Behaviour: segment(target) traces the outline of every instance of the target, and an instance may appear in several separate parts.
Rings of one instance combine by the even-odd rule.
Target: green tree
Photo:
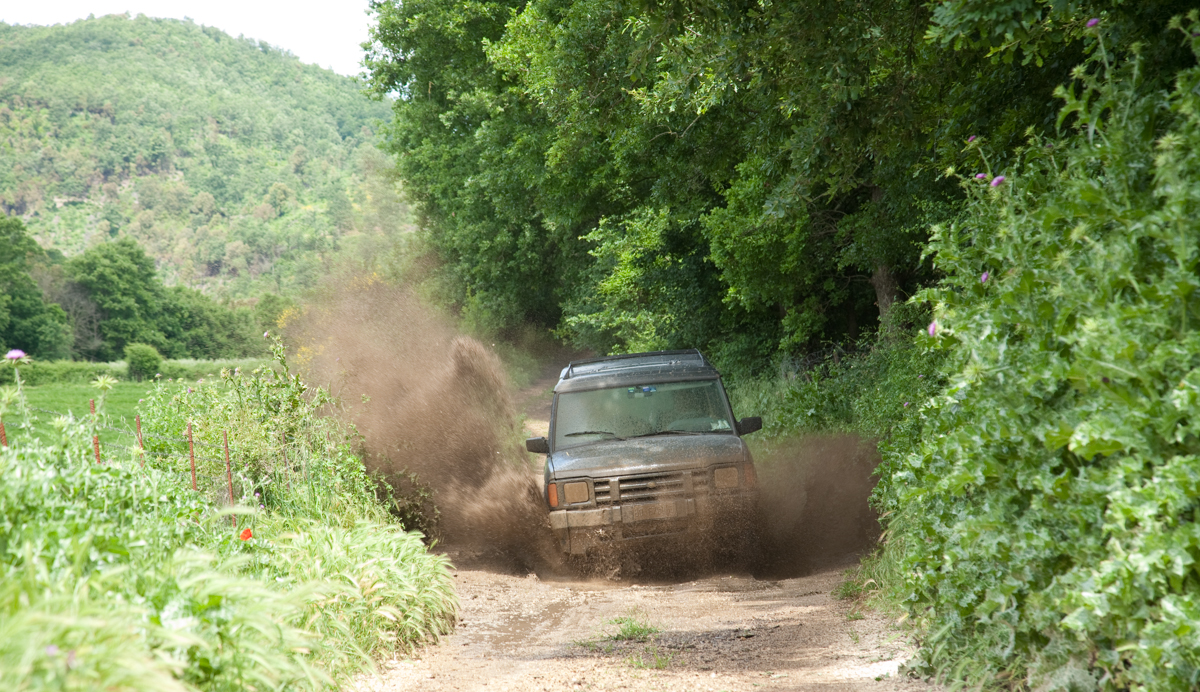
[[[70,357],[72,327],[66,313],[56,304],[46,302],[40,289],[30,274],[31,265],[37,261],[46,259],[45,253],[28,234],[22,222],[17,218],[0,216],[0,350],[20,349],[39,359],[65,359]]]
[[[158,324],[170,345],[168,352],[177,357],[212,359],[246,357],[266,354],[268,342],[261,337],[254,313],[247,309],[234,309],[220,304],[200,292],[181,286],[165,288],[164,309],[158,319]]]
[[[117,360],[128,343],[139,343],[151,345],[161,352],[173,357],[175,351],[158,324],[164,305],[164,290],[155,270],[153,261],[133,239],[124,237],[115,241],[96,245],[80,255],[68,260],[66,267],[69,279],[84,290],[100,311],[101,319],[99,327],[102,342],[95,350],[84,354],[93,360]]]

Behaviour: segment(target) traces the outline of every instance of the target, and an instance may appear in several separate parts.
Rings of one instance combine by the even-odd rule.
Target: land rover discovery
[[[545,454],[544,495],[552,531],[564,553],[583,555],[602,545],[662,540],[677,536],[688,541],[744,541],[757,504],[756,476],[752,457],[740,436],[761,429],[761,417],[735,420],[718,372],[698,350],[630,354],[572,362],[563,370],[554,391],[549,437],[529,438],[525,445],[530,452]]]

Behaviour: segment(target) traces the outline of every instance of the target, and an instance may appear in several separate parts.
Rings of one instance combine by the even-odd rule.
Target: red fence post
[[[5,430],[4,425],[2,420],[0,420],[0,446],[7,447],[7,443]]]
[[[196,476],[196,471],[194,455],[192,429],[191,421],[187,423],[187,436],[189,447],[189,452],[192,480],[193,490],[198,492]]]
[[[141,430],[140,421],[140,414],[135,415],[137,438],[141,467],[144,468],[145,459],[144,452],[144,447]]]
[[[233,506],[234,502],[234,497],[232,485],[232,480],[228,441],[228,434],[227,430],[223,430],[224,440],[224,450],[227,469],[227,475],[230,505]],[[230,515],[235,529],[236,529],[236,515]]]

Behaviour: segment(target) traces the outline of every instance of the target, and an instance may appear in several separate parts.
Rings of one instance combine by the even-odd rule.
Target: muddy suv
[[[751,456],[740,436],[761,429],[761,418],[751,417],[735,421],[718,372],[697,350],[642,353],[572,362],[562,372],[555,389],[548,437],[529,438],[525,445],[530,452],[546,454],[544,494],[552,530],[564,552],[579,555],[605,544],[666,538],[675,535],[697,541],[713,537],[726,541],[739,541],[757,506],[756,476]]]

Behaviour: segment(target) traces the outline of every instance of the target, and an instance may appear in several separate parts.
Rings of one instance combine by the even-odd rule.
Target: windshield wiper
[[[707,432],[695,431],[673,430],[663,430],[659,431],[631,436],[628,439],[659,435],[701,435],[708,434]]]
[[[607,431],[581,431],[564,434],[565,437],[588,435],[608,435],[618,439],[621,439],[614,433]]]

